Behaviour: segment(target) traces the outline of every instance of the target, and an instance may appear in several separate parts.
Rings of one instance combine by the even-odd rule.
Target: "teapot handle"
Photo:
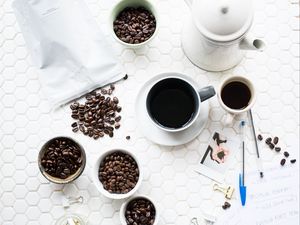
[[[192,8],[192,5],[194,0],[185,0],[185,1],[189,8]]]

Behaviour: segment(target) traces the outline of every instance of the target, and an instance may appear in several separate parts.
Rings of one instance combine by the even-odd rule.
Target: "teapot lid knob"
[[[228,7],[227,6],[223,6],[221,9],[222,14],[227,14],[228,10]]]

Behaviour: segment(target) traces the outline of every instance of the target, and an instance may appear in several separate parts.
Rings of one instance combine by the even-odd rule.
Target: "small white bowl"
[[[120,220],[122,225],[127,225],[125,215],[126,208],[129,203],[130,202],[135,199],[140,199],[140,198],[148,200],[154,205],[155,211],[155,219],[153,225],[157,225],[158,224],[159,216],[158,208],[154,201],[149,197],[144,195],[138,195],[130,198],[125,202],[121,205],[120,212]]]
[[[122,0],[114,6],[110,14],[109,24],[110,28],[109,28],[112,32],[113,37],[121,44],[131,48],[138,48],[143,46],[150,42],[155,36],[157,34],[158,30],[158,24],[159,26],[158,19],[158,14],[155,8],[151,2],[147,0]],[[132,44],[124,42],[118,38],[114,31],[113,27],[114,25],[113,24],[119,13],[127,7],[135,7],[133,8],[139,7],[143,7],[149,11],[154,15],[156,22],[156,28],[154,32],[151,37],[147,40],[141,43],[137,44]]]
[[[130,152],[128,150],[116,148],[117,149],[112,149],[105,152],[97,159],[92,170],[92,176],[93,182],[100,193],[104,195],[106,197],[112,199],[124,199],[129,197],[133,195],[138,189],[141,184],[143,177],[141,166],[136,156],[135,156]],[[99,168],[101,163],[106,156],[111,154],[115,152],[121,152],[129,155],[136,161],[139,171],[139,178],[134,188],[127,193],[123,194],[111,193],[105,189],[104,189],[103,185],[99,179],[98,175],[99,171]]]

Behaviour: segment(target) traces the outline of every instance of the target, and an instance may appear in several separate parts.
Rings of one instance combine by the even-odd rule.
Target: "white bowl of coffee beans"
[[[121,149],[112,149],[102,154],[96,161],[93,168],[92,174],[94,183],[99,192],[105,196],[111,199],[122,199],[127,198],[131,196],[136,192],[140,185],[142,181],[142,174],[141,167],[136,157],[132,153],[127,150]]]
[[[110,22],[110,27],[111,25],[113,35],[118,42],[128,47],[135,48],[140,47],[151,41],[153,39],[157,32],[158,23],[157,19],[158,17],[155,9],[152,4],[147,0],[121,0],[113,9],[111,13]]]
[[[64,184],[69,183],[73,181],[79,177],[82,173],[85,167],[86,163],[86,157],[84,149],[81,145],[71,138],[67,137],[55,137],[46,142],[42,147],[39,153],[38,160],[39,169],[44,177],[48,180],[54,183],[60,184]]]
[[[152,200],[148,197],[143,195],[138,195],[140,196],[135,196],[129,199],[125,202],[122,205],[120,211],[120,216],[121,224],[124,225],[137,225],[135,224],[141,225],[139,224],[146,225],[157,225],[158,223],[158,212],[157,208]]]

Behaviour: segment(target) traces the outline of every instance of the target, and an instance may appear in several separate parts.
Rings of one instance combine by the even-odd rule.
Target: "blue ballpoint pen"
[[[245,130],[244,132],[245,126],[245,121],[241,121],[240,125],[241,129],[242,141],[242,174],[239,174],[239,187],[240,195],[242,206],[244,206],[246,202],[246,194],[245,177]]]

